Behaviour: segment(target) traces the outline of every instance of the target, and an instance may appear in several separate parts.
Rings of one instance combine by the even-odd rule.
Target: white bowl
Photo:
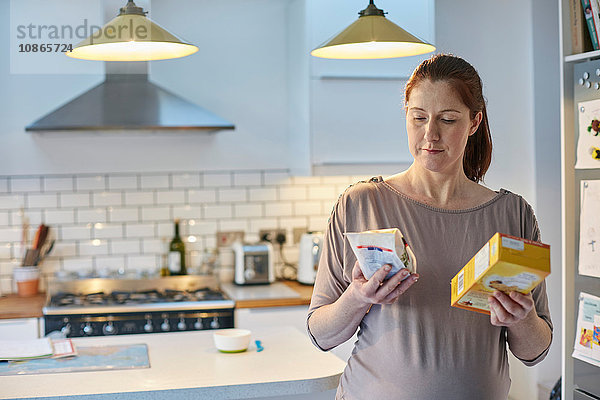
[[[213,335],[214,344],[219,351],[226,353],[236,353],[246,351],[250,342],[251,332],[250,330],[242,329],[225,329],[214,332]]]

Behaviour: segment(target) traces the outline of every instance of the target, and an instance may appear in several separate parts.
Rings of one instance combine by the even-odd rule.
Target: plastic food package
[[[384,279],[388,279],[403,268],[407,268],[412,273],[416,273],[416,260],[414,255],[399,229],[395,228],[390,229],[372,230],[368,231],[345,234],[358,261],[362,272],[366,279],[370,279],[373,274],[385,264],[389,264],[393,267]]]

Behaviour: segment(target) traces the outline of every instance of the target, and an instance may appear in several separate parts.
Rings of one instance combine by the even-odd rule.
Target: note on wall
[[[579,274],[596,277],[600,277],[600,180],[582,180],[581,185],[580,232],[579,249]]]
[[[581,292],[579,298],[579,306],[575,339],[574,350],[572,356],[576,358],[596,366],[600,367],[600,298],[583,292]]]
[[[578,103],[579,125],[579,131],[577,147],[577,158],[575,168],[582,169],[587,169],[600,168],[600,99]]]

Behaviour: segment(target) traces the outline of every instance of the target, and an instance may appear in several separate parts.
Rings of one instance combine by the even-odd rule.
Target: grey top
[[[420,280],[392,305],[373,305],[360,324],[357,341],[339,384],[336,399],[433,399],[456,400],[474,399],[507,400],[510,385],[506,335],[506,328],[493,326],[488,315],[450,307],[450,280],[497,231],[536,241],[540,240],[539,228],[531,206],[520,196],[503,189],[492,199],[476,207],[463,210],[448,210],[432,207],[409,198],[378,177],[351,186],[340,197],[333,210],[328,224],[308,317],[319,307],[335,302],[352,281],[351,274],[356,258],[342,233],[387,228],[399,228],[414,252]],[[546,286],[543,281],[533,292],[537,314],[552,327],[547,301]],[[547,355],[547,349],[534,360],[522,360],[525,365],[535,365]],[[309,334],[314,344],[321,348],[309,329]]]

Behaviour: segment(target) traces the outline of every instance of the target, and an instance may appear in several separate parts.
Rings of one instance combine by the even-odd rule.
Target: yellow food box
[[[451,280],[451,305],[457,307],[490,315],[488,298],[496,289],[508,293],[512,291],[517,291],[527,294],[541,282],[544,278],[550,274],[550,246],[545,244],[500,233],[496,233]]]

